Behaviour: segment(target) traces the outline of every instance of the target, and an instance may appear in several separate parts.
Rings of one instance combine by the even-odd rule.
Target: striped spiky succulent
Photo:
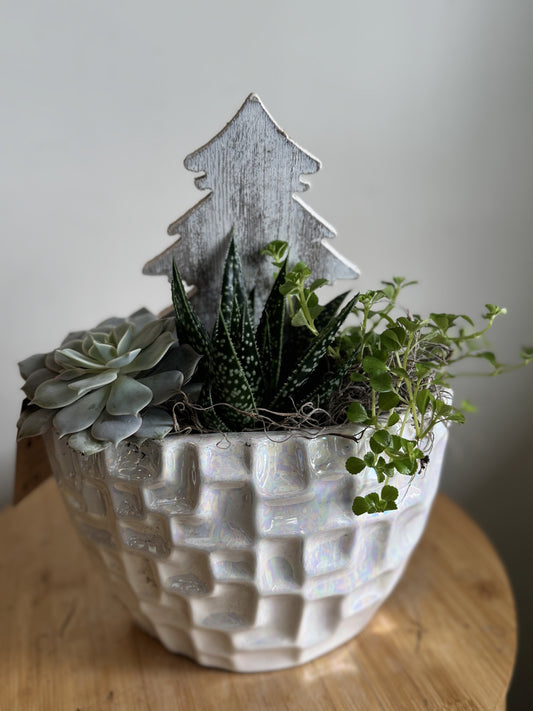
[[[28,399],[18,424],[18,439],[43,434],[52,426],[61,437],[69,435],[68,443],[76,450],[88,454],[98,452],[110,443],[116,444],[134,434],[137,438],[163,437],[173,429],[173,418],[167,406],[194,374],[200,356],[188,345],[178,345],[175,335],[173,319],[156,317],[144,308],[125,319],[110,318],[89,331],[69,334],[58,349],[50,353],[35,355],[18,364],[25,383],[23,389]]]
[[[287,412],[296,414],[306,404],[327,406],[331,396],[346,378],[357,354],[356,350],[345,360],[331,358],[329,351],[357,299],[356,295],[341,309],[346,293],[336,297],[323,307],[316,319],[315,332],[287,326],[288,316],[283,286],[288,278],[286,258],[280,265],[280,270],[265,304],[259,323],[255,325],[253,315],[254,310],[245,284],[242,267],[234,238],[231,232],[225,265],[220,303],[212,334],[208,333],[187,297],[176,264],[172,284],[177,334],[181,343],[188,343],[205,358],[202,363],[202,389],[199,397],[204,427],[212,431],[239,431],[265,425],[259,415],[261,411],[268,411],[270,417],[283,418]]]

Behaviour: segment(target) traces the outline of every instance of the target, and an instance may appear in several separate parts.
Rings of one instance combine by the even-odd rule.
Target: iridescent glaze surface
[[[369,444],[365,436],[357,443],[333,434],[310,439],[283,434],[241,433],[227,435],[178,435],[140,445],[126,442],[88,457],[79,454],[53,435],[46,442],[58,485],[81,537],[94,557],[104,566],[117,595],[143,629],[158,638],[170,651],[187,655],[201,664],[246,672],[275,669],[301,664],[342,644],[361,630],[394,587],[422,533],[438,484],[447,435],[445,426],[437,428],[429,464],[424,473],[412,479],[398,475],[391,481],[400,491],[398,511],[355,517],[351,510],[353,498],[376,489],[375,476],[370,472],[352,476],[344,469],[347,456],[363,456]]]

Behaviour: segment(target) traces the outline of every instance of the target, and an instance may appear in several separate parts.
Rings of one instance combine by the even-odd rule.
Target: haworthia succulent
[[[349,357],[338,364],[324,377],[320,378],[318,383],[308,382],[304,386],[300,391],[295,394],[293,399],[298,407],[308,402],[327,409],[329,401],[333,394],[339,387],[345,379],[356,362],[360,348],[353,351]]]
[[[247,305],[245,302],[242,309],[241,320],[239,325],[240,337],[240,346],[237,354],[248,382],[249,383],[256,402],[262,397],[263,389],[263,371],[262,364],[256,340],[254,325]]]
[[[295,368],[300,357],[307,349],[316,338],[308,328],[296,327],[288,330],[287,336],[282,358],[283,367],[282,377],[283,381]],[[349,292],[345,292],[326,303],[321,311],[315,320],[315,326],[319,332],[323,331],[331,319],[337,312],[340,306]]]
[[[291,396],[303,386],[316,369],[336,336],[339,328],[351,311],[358,297],[354,296],[338,315],[329,320],[328,324],[312,342],[286,379],[272,403],[272,407],[287,407],[291,405]]]
[[[176,264],[173,261],[173,270],[172,293],[173,301],[176,317],[176,330],[179,342],[183,344],[190,344],[200,355],[209,355],[210,342],[208,334],[200,320],[192,307],[183,287],[183,283]]]
[[[285,279],[287,264],[286,259],[281,267],[271,291],[263,309],[258,328],[256,338],[264,371],[265,389],[270,397],[277,389],[280,375],[284,330],[286,317],[285,308],[285,299],[279,290]]]
[[[324,306],[322,310],[315,320],[315,326],[320,331],[325,328],[326,328],[330,320],[335,316],[341,305],[349,294],[349,292],[347,291],[333,298],[327,303]]]
[[[230,432],[232,428],[222,419],[222,415],[216,410],[212,395],[210,383],[205,383],[200,394],[199,403],[204,409],[202,413],[202,418],[205,426],[216,432]]]
[[[221,294],[220,306],[219,307],[227,323],[231,321],[231,315],[234,308],[235,300],[240,311],[245,305],[249,307],[248,298],[245,285],[241,262],[238,254],[232,230],[230,233],[231,238],[227,256],[225,261]]]
[[[231,426],[240,429],[246,426],[250,426],[250,418],[238,413],[234,408],[247,412],[256,412],[256,405],[253,390],[248,380],[242,363],[233,345],[227,325],[221,311],[219,311],[214,337],[211,347],[213,361],[211,370],[212,384],[212,398],[216,401],[231,404],[233,408],[225,408],[224,420]]]

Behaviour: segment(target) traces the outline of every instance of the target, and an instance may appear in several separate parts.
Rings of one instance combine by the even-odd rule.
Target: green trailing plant
[[[357,356],[349,378],[353,400],[345,411],[348,420],[370,430],[369,450],[362,458],[350,457],[346,464],[347,470],[355,476],[368,468],[374,472],[378,483],[383,484],[380,493],[375,492],[355,499],[353,509],[355,514],[372,513],[395,509],[398,490],[388,482],[396,473],[412,476],[425,467],[432,433],[438,424],[463,423],[467,412],[473,409],[467,401],[456,407],[451,402],[451,381],[457,374],[456,365],[468,358],[483,359],[490,365],[489,375],[496,375],[519,366],[506,366],[498,361],[494,353],[486,347],[485,335],[498,315],[505,313],[505,309],[487,303],[483,316],[484,326],[476,328],[471,318],[465,315],[432,312],[426,319],[416,314],[407,315],[396,308],[401,289],[417,282],[407,282],[403,277],[396,277],[384,283],[382,289],[361,294],[353,310],[359,323],[344,330],[339,339],[339,353],[346,357],[356,351]],[[523,365],[533,359],[533,348],[524,348],[521,354]]]
[[[60,436],[68,436],[69,445],[76,450],[88,454],[96,453],[111,443],[116,444],[133,435],[140,439],[151,437],[163,437],[173,429],[173,419],[167,405],[190,379],[195,371],[199,357],[189,345],[178,345],[175,337],[173,319],[159,319],[143,308],[126,319],[113,318],[103,322],[90,331],[69,334],[58,349],[50,353],[31,356],[18,364],[25,382],[23,389],[27,397],[18,425],[18,439],[43,434],[52,426]]]
[[[299,261],[285,276],[284,281],[279,288],[280,293],[287,298],[287,303],[291,325],[297,327],[304,326],[315,336],[319,335],[315,320],[323,310],[316,293],[317,289],[326,284],[327,279],[317,279],[307,286],[308,281],[311,276],[311,271],[307,265]],[[275,267],[282,268],[286,262],[288,251],[288,243],[280,240],[275,240],[261,250],[262,254],[271,258]]]

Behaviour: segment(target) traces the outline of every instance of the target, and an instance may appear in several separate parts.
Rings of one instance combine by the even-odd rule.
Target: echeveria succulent
[[[60,437],[70,435],[68,442],[74,449],[89,454],[101,450],[110,443],[115,444],[132,435],[141,438],[162,437],[172,430],[173,420],[168,410],[157,406],[168,402],[192,377],[200,357],[189,345],[178,345],[174,332],[174,319],[158,318],[145,309],[141,309],[126,319],[110,318],[89,331],[69,334],[58,349],[51,353],[35,355],[18,364],[25,383],[23,389],[29,401],[18,423],[18,439],[45,433],[52,425]]]

